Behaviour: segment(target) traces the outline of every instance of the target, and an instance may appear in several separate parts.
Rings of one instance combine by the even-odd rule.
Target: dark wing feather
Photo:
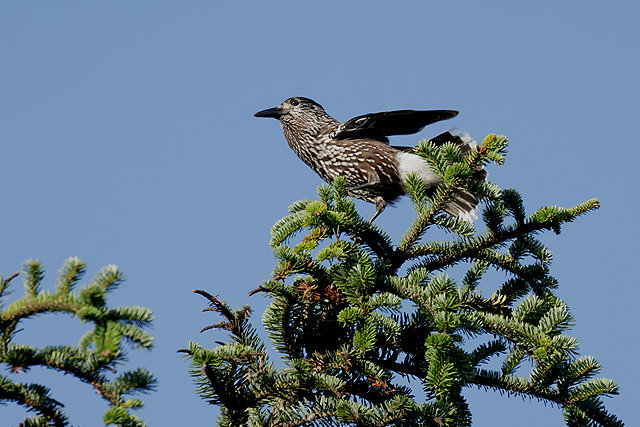
[[[447,110],[434,110],[426,111],[404,110],[393,111],[367,114],[353,118],[342,124],[337,128],[333,138],[345,140],[354,139],[373,139],[381,141],[388,142],[387,136],[396,135],[405,135],[417,133],[426,126],[433,123],[455,117],[458,113],[457,111]]]

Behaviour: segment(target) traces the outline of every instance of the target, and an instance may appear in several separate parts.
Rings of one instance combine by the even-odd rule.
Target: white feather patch
[[[423,158],[414,154],[404,152],[400,152],[397,157],[398,161],[398,170],[402,186],[406,192],[407,176],[411,173],[416,173],[422,180],[428,188],[442,181],[432,170]]]

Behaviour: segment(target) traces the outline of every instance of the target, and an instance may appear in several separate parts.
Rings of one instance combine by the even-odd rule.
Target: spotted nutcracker
[[[402,110],[367,114],[353,118],[345,122],[339,122],[326,113],[322,106],[309,98],[293,97],[284,101],[281,105],[254,113],[255,117],[271,117],[279,120],[285,136],[292,150],[325,181],[331,182],[338,176],[345,177],[349,183],[348,194],[376,205],[376,211],[371,222],[390,204],[407,192],[407,177],[411,172],[418,174],[428,188],[440,183],[441,179],[420,156],[412,153],[413,147],[390,146],[387,136],[413,134],[430,124],[455,117],[459,112],[450,110],[434,110],[426,111]],[[459,189],[444,209],[448,213],[470,221],[477,219],[475,209],[481,198],[465,189]],[[450,141],[456,143],[464,154],[478,145],[466,132],[447,131],[431,139],[435,144],[440,145]],[[484,169],[475,174],[481,180],[487,176]]]

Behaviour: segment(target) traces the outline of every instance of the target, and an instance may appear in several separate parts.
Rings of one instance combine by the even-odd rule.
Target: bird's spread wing
[[[426,111],[404,110],[393,111],[367,114],[353,118],[337,126],[332,135],[332,138],[345,140],[356,139],[373,139],[384,142],[388,142],[387,136],[396,135],[406,135],[416,133],[429,124],[455,117],[458,113],[457,111],[447,110],[434,110]]]

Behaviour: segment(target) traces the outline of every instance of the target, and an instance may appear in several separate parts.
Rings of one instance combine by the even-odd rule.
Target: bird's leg
[[[381,182],[380,176],[373,170],[367,170],[367,182],[349,187],[348,187],[347,191],[350,192],[370,188],[374,186],[379,185]],[[376,207],[376,212],[370,220],[372,222],[380,215],[385,208],[387,203],[385,199],[381,196],[377,196],[373,198],[367,197],[358,197],[371,203],[375,203]]]
[[[376,206],[376,211],[375,213],[370,220],[370,222],[372,222],[382,213],[385,208],[387,203],[382,197],[379,196],[374,199],[374,202]]]

